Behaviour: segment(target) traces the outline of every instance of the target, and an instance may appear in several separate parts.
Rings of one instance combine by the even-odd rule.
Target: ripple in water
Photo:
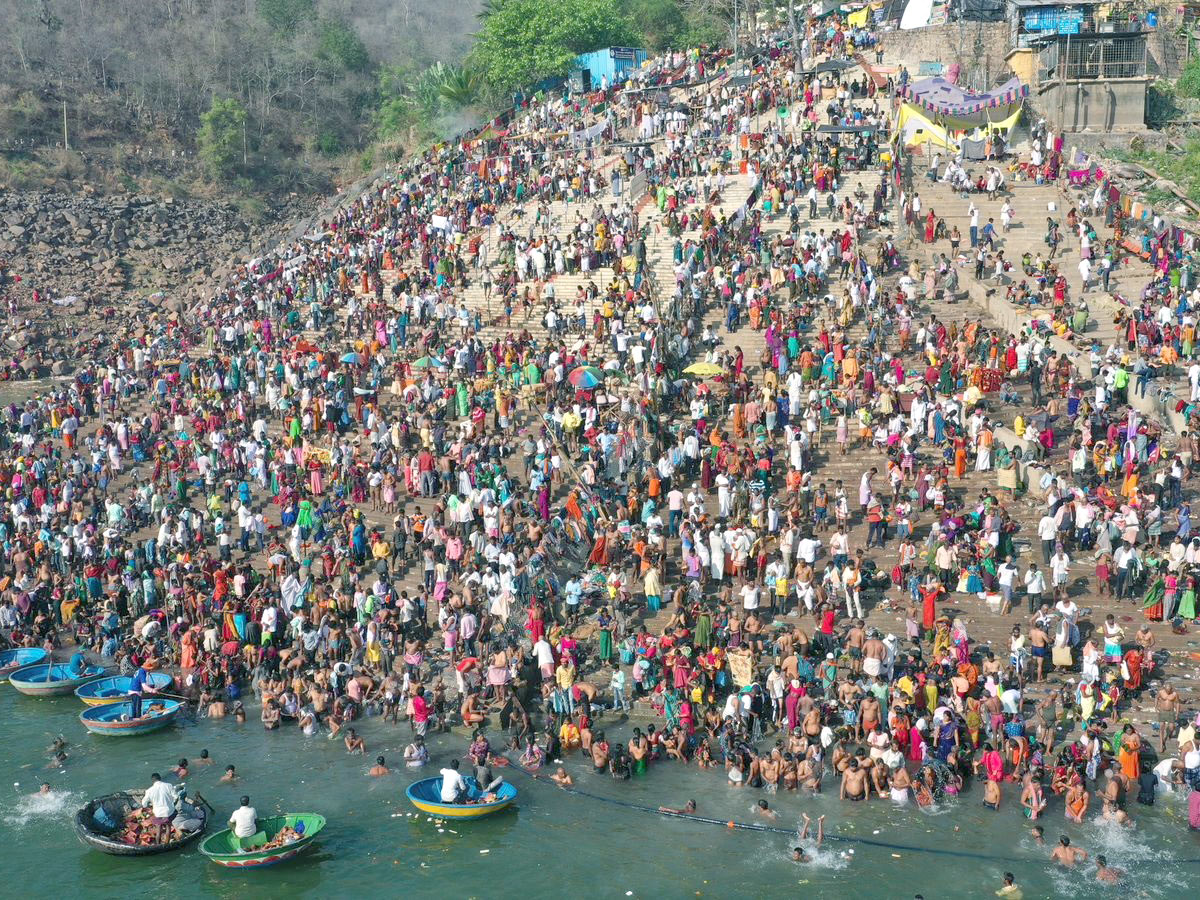
[[[0,821],[11,827],[20,829],[38,820],[62,818],[65,814],[71,813],[83,803],[80,796],[68,791],[51,790],[48,794],[37,793],[22,795],[5,804],[0,815]]]

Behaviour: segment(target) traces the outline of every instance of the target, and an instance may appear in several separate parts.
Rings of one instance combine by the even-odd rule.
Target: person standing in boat
[[[143,806],[150,807],[153,824],[156,830],[155,839],[157,843],[165,843],[169,835],[172,821],[177,814],[178,788],[162,781],[159,773],[155,772],[151,774],[152,784],[145,792],[142,800]]]
[[[154,686],[151,675],[156,665],[154,659],[148,659],[137,669],[132,677],[129,693],[131,708],[131,718],[136,719],[142,716],[142,698],[144,693],[159,694],[158,688]]]

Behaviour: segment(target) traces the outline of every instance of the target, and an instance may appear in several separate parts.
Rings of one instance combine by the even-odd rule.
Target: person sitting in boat
[[[441,799],[443,803],[464,803],[468,798],[468,786],[459,771],[460,763],[458,759],[453,759],[448,767],[441,770],[442,783],[441,788]]]
[[[169,835],[172,821],[177,815],[178,788],[162,781],[159,773],[155,772],[151,774],[152,783],[143,796],[143,805],[151,808],[152,822],[156,829],[155,839],[156,843],[164,843]]]
[[[77,650],[71,657],[67,665],[67,675],[72,678],[81,677],[85,672],[87,668],[87,662],[84,654],[81,650]]]
[[[155,694],[159,693],[158,688],[154,686],[151,674],[157,666],[156,660],[148,659],[135,671],[131,681],[129,692],[131,707],[131,718],[136,719],[142,716],[142,699],[144,694],[148,693]]]
[[[228,823],[229,827],[233,829],[233,836],[242,850],[248,849],[248,841],[258,833],[257,820],[257,814],[255,808],[250,805],[250,796],[241,796],[240,801],[241,806],[232,813]]]

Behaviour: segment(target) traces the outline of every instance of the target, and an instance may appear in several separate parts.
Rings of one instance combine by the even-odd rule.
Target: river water
[[[76,717],[83,707],[75,698],[33,700],[0,685],[0,719],[6,726],[0,764],[10,783],[0,788],[0,833],[6,834],[4,871],[30,880],[22,892],[35,896],[81,889],[87,897],[119,897],[140,890],[177,898],[232,898],[269,890],[275,896],[543,897],[573,893],[588,897],[794,896],[796,889],[820,890],[822,897],[992,897],[1005,871],[1013,871],[1029,898],[1087,890],[1089,896],[1129,894],[1129,887],[1098,890],[1091,865],[1066,873],[1047,864],[1048,848],[1035,847],[1017,807],[1017,790],[1009,786],[999,814],[981,808],[977,789],[935,814],[876,802],[866,805],[839,802],[832,781],[825,796],[769,796],[779,818],[766,824],[785,829],[797,827],[802,813],[825,815],[830,837],[812,865],[789,860],[795,835],[746,831],[660,816],[564,791],[515,771],[509,776],[520,791],[519,807],[488,820],[438,826],[413,810],[402,793],[414,776],[401,765],[410,729],[369,720],[358,723],[367,743],[368,757],[348,756],[341,741],[302,736],[293,728],[267,734],[257,721],[190,721],[141,738],[117,739],[88,735]],[[86,848],[72,833],[72,815],[89,797],[148,784],[151,771],[166,773],[182,755],[194,760],[207,747],[215,765],[192,768],[187,788],[208,798],[223,821],[245,791],[261,815],[282,811],[323,813],[329,821],[315,848],[291,864],[252,873],[231,872],[211,864],[195,849],[156,857],[119,859]],[[1131,874],[1136,896],[1191,897],[1200,878],[1200,840],[1187,830],[1185,799],[1168,795],[1151,810],[1130,804],[1138,826],[1133,831],[1095,822],[1080,826],[1064,822],[1059,801],[1043,821],[1049,841],[1064,833],[1094,856],[1098,852]],[[697,799],[700,814],[723,821],[764,822],[750,811],[761,792],[728,788],[722,774],[663,762],[632,783],[596,776],[581,758],[567,762],[579,788],[604,797],[655,807]],[[465,749],[465,739],[453,733],[434,739],[428,774]],[[47,746],[60,733],[70,744],[66,769],[46,770]],[[370,779],[366,768],[382,753],[397,774]],[[237,785],[219,784],[219,776],[230,762],[244,779]],[[48,797],[30,796],[45,779],[55,791]],[[623,729],[608,726],[610,740]]]

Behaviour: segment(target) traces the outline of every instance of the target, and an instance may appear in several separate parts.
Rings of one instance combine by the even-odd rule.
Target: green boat
[[[299,813],[257,819],[259,832],[245,840],[236,838],[230,828],[211,835],[202,842],[198,849],[213,862],[221,866],[233,868],[256,868],[270,866],[292,859],[312,845],[317,835],[327,823],[323,816],[309,813]],[[284,828],[293,828],[298,834],[297,839],[272,847],[266,847]]]

